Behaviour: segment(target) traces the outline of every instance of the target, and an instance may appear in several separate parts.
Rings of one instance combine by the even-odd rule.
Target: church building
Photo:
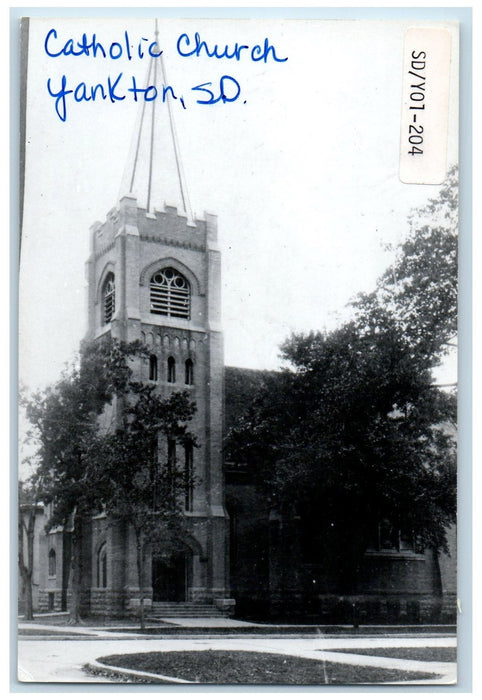
[[[103,222],[91,226],[90,253],[86,266],[88,297],[88,341],[108,336],[127,342],[139,340],[148,348],[149,357],[139,360],[135,370],[140,381],[153,383],[164,396],[174,391],[186,391],[198,407],[191,426],[200,448],[175,455],[194,478],[194,486],[186,491],[184,509],[188,533],[177,555],[169,561],[153,556],[145,573],[145,596],[153,616],[178,605],[194,614],[282,615],[284,606],[301,615],[309,609],[319,620],[323,606],[333,612],[333,596],[320,597],[297,557],[296,541],[290,542],[291,561],[287,557],[279,522],[261,501],[247,473],[223,463],[223,435],[262,378],[262,373],[224,366],[221,320],[221,265],[216,216],[207,213],[201,218],[193,218],[188,201],[174,125],[168,104],[156,105],[154,100],[141,114],[120,200]],[[93,516],[84,544],[84,609],[91,614],[120,615],[134,613],[139,603],[134,540],[127,527],[109,525],[104,514]],[[428,553],[398,550],[381,542],[380,549],[367,553],[363,599],[381,602],[374,619],[388,619],[392,601],[395,619],[429,619],[434,601],[442,595],[434,570],[441,565]],[[66,610],[68,599],[69,528],[44,534],[39,538],[38,610]],[[443,586],[452,611],[455,594],[454,564],[442,562]],[[162,183],[166,174],[175,184],[178,192],[167,205]],[[163,70],[162,57],[153,60],[153,70]],[[289,599],[282,596],[289,590]]]

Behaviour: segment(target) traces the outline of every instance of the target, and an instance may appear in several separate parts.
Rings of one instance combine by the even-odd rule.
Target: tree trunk
[[[24,620],[33,620],[33,593],[32,589],[33,571],[33,560],[34,538],[36,514],[34,505],[34,509],[29,512],[27,516],[27,524],[26,526],[22,511],[19,515],[18,530],[19,543],[18,541],[18,555],[19,569],[22,580],[25,587],[25,599]],[[24,534],[26,534],[27,542],[27,561],[25,561]]]
[[[82,622],[80,613],[81,609],[82,577],[82,517],[77,511],[74,515],[74,525],[72,535],[71,575],[71,597],[68,624],[79,624]]]
[[[443,593],[442,578],[439,555],[438,551],[434,548],[432,549],[433,555],[434,568],[433,573],[433,589],[436,596],[442,597]]]
[[[25,588],[25,603],[24,620],[34,620],[33,609],[33,599],[32,580],[32,576],[30,573],[25,580],[24,578]]]
[[[440,566],[439,553],[434,547],[432,550],[433,556],[433,569],[432,582],[435,599],[434,605],[432,611],[432,622],[439,623],[442,612],[443,604],[443,596],[442,575]]]
[[[145,631],[145,617],[144,602],[143,579],[143,546],[141,533],[136,532],[136,557],[140,602],[139,615],[141,631]]]

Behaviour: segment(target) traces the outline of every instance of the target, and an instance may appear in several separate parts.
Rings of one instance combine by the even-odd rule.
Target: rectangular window
[[[157,358],[154,354],[149,357],[149,380],[152,381],[157,382],[158,378],[158,363]]]
[[[167,364],[167,379],[168,383],[175,383],[176,381],[176,364],[175,360],[171,355],[168,359]]]
[[[185,362],[185,384],[188,385],[192,385],[194,382],[193,363],[191,359],[187,359]]]
[[[55,577],[56,575],[56,553],[54,549],[49,550],[48,559],[48,573],[49,577]]]

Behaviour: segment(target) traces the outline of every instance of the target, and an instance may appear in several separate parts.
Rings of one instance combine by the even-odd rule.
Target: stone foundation
[[[330,625],[376,625],[405,624],[409,625],[426,624],[456,624],[457,618],[456,596],[446,596],[442,597],[430,595],[401,594],[397,595],[381,594],[344,596],[332,594],[308,596],[290,591],[270,596],[260,590],[256,596],[242,597],[236,598],[235,615],[242,618],[275,622],[323,624]]]
[[[229,598],[215,598],[214,603],[215,607],[220,611],[230,616],[234,615],[235,611],[236,603],[235,599]]]
[[[94,615],[110,615],[114,616],[122,614],[126,608],[125,592],[121,590],[112,590],[104,588],[92,588],[90,591],[90,599],[89,612]]]
[[[62,589],[51,589],[49,590],[40,590],[38,596],[38,612],[42,613],[53,612],[58,612],[62,611]]]
[[[419,596],[412,595],[404,596],[363,595],[365,596],[319,596],[319,620],[329,624],[454,624],[456,620],[456,609],[454,605],[440,597],[431,595]]]

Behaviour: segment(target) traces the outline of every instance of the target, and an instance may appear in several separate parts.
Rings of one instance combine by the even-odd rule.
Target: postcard
[[[22,683],[98,683],[296,686],[407,684],[440,686],[457,683],[457,354],[459,135],[459,25],[457,21],[360,19],[172,18],[160,16],[22,18],[19,352],[20,397],[18,682]]]

